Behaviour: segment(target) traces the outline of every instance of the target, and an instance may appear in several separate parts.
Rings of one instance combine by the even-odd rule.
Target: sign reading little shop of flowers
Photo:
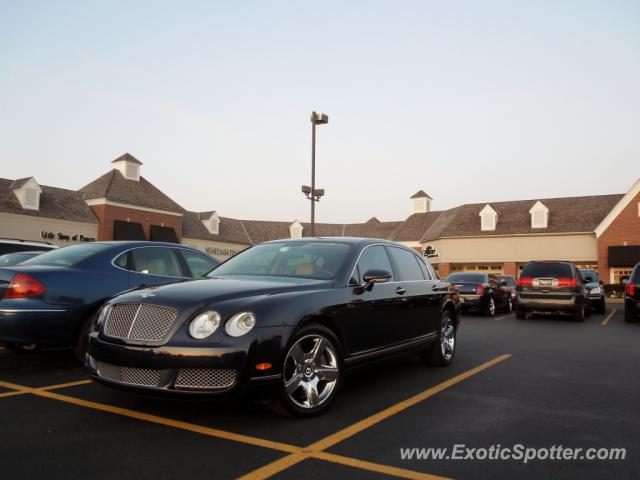
[[[94,242],[96,238],[89,237],[79,234],[67,234],[59,232],[57,233],[53,232],[41,231],[41,238],[47,240],[55,240],[67,242]]]

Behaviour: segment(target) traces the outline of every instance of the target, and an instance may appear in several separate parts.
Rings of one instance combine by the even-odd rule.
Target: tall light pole
[[[312,144],[311,167],[311,187],[302,185],[302,191],[311,202],[311,228],[310,235],[315,237],[315,203],[319,201],[322,196],[324,196],[324,189],[315,189],[315,161],[316,139],[316,125],[319,125],[328,123],[328,115],[321,113],[316,113],[314,110],[311,115],[312,133]]]

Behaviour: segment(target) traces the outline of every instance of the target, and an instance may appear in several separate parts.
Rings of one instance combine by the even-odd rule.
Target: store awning
[[[146,241],[147,239],[144,232],[142,224],[133,222],[127,222],[118,220],[114,220],[114,228],[113,239],[116,240],[142,241]]]
[[[150,230],[150,240],[155,241],[175,243],[179,243],[177,235],[174,229],[170,227],[164,227],[155,225],[151,225]]]
[[[608,259],[609,267],[632,267],[640,261],[640,245],[638,246],[612,246],[608,247]]]

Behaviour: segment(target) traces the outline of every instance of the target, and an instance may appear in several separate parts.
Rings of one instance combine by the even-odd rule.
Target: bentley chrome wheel
[[[448,362],[452,357],[454,353],[455,349],[456,335],[455,326],[453,321],[448,314],[444,320],[441,329],[440,339],[441,345],[441,349],[442,357]]]
[[[285,360],[283,376],[284,385],[287,396],[294,404],[304,409],[311,409],[321,406],[329,399],[337,384],[340,375],[337,356],[333,345],[327,338],[318,334],[310,334],[297,340],[290,349]]]

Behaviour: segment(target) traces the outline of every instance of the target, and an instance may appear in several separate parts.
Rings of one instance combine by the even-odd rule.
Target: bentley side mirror
[[[376,283],[383,283],[388,282],[391,278],[391,273],[385,270],[379,269],[370,269],[365,272],[363,276],[363,280],[364,284],[359,287],[360,292],[371,291]]]

